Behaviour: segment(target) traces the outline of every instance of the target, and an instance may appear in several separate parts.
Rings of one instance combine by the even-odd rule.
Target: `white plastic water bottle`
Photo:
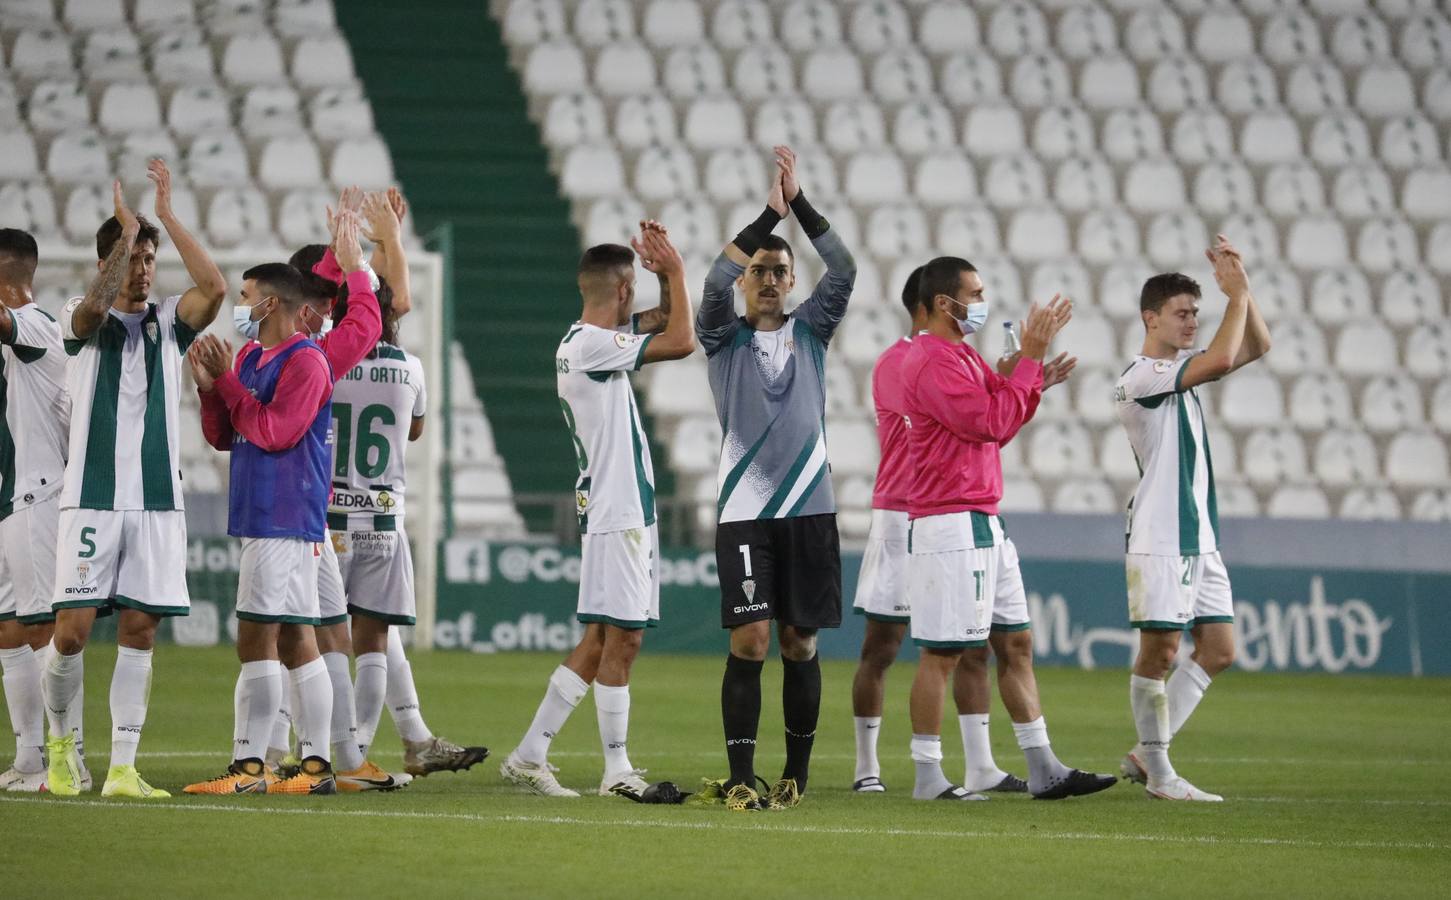
[[[1008,357],[1020,351],[1021,345],[1018,337],[1014,329],[1012,321],[1005,321],[1003,324],[1003,346],[1002,357]]]

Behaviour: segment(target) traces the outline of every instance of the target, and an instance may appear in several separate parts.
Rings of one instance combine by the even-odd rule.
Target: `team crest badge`
[[[380,491],[377,498],[377,505],[385,514],[396,506],[396,501],[392,498],[390,493],[386,491]]]
[[[81,563],[77,565],[77,571],[80,583],[83,585],[88,581],[91,570],[91,565],[88,563]]]
[[[156,322],[147,322],[145,327],[146,333],[150,341],[155,342],[158,336],[158,326]]]
[[[748,578],[742,581],[742,588],[748,603],[753,603],[756,586],[754,579]]]
[[[1169,360],[1159,360],[1154,363],[1153,368],[1156,373],[1162,374],[1167,372],[1172,367],[1173,362]]]

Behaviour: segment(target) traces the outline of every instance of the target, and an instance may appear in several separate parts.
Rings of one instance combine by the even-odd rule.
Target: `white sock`
[[[365,755],[373,743],[386,695],[388,675],[388,659],[385,653],[371,652],[356,656],[356,670],[354,686],[358,741]]]
[[[42,682],[50,737],[60,738],[72,733],[70,723],[75,716],[71,707],[78,705],[81,699],[79,691],[84,678],[83,651],[67,656],[53,650],[44,672]]]
[[[406,742],[419,742],[431,740],[433,736],[423,719],[409,661],[406,656],[401,636],[397,628],[389,628],[387,657],[388,663],[386,697],[392,720],[401,739]]]
[[[359,749],[355,712],[352,676],[348,655],[340,652],[328,652],[322,656],[330,678],[332,693],[331,726],[331,747],[336,769],[343,772],[355,771],[363,765],[364,759]]]
[[[587,693],[590,686],[565,665],[559,665],[549,678],[549,685],[525,736],[515,752],[522,761],[533,763],[545,763],[552,740]]]
[[[1211,676],[1190,657],[1178,666],[1167,681],[1166,691],[1168,699],[1169,722],[1171,735],[1178,733],[1202,699],[1211,682]]]
[[[1008,774],[996,766],[989,741],[989,714],[960,714],[958,718],[965,756],[965,775],[963,785],[969,791],[983,791],[998,787]]]
[[[277,708],[268,744],[269,756],[274,755],[279,760],[287,755],[292,745],[290,738],[293,727],[292,713],[294,688],[289,669],[279,663],[279,675],[282,684]]]
[[[44,745],[44,706],[41,683],[42,675],[40,660],[29,645],[23,644],[18,648],[0,651],[0,665],[3,669],[3,689],[16,740],[16,751],[13,765],[17,771],[28,773],[40,772],[44,767],[42,752]]]
[[[943,757],[940,736],[913,734],[910,746],[911,756],[916,769],[916,775],[913,793],[914,799],[934,799],[953,786],[943,773],[941,763]]]
[[[628,757],[626,746],[629,720],[630,698],[629,685],[609,686],[595,682],[595,702],[600,735],[604,754],[606,775],[616,775],[633,769]]]
[[[302,758],[317,757],[330,762],[330,741],[333,693],[326,664],[318,657],[289,672],[296,695],[293,709],[293,717],[299,745],[299,754]]]
[[[865,778],[880,778],[880,767],[877,752],[877,744],[880,733],[881,716],[874,717],[854,717],[856,748],[856,766],[854,780],[859,781]]]
[[[1029,769],[1029,789],[1031,793],[1044,792],[1072,771],[1060,762],[1052,751],[1044,718],[1041,716],[1028,723],[1014,723],[1013,728],[1019,747],[1024,753]]]
[[[1175,772],[1167,756],[1172,732],[1169,726],[1168,700],[1164,681],[1131,675],[1131,705],[1139,741],[1139,753],[1150,780],[1160,781],[1175,777]]]
[[[111,767],[134,766],[136,754],[147,713],[151,684],[153,651],[117,646],[117,657],[110,689],[110,706],[112,726]]]
[[[281,664],[275,660],[242,662],[235,698],[233,760],[264,759],[284,691]]]
[[[70,702],[65,728],[73,736],[77,755],[84,768],[84,659],[79,653],[75,658],[75,665],[78,672],[74,695]],[[53,644],[47,644],[38,654],[42,675],[42,695],[44,698],[44,673],[52,658],[59,655]]]

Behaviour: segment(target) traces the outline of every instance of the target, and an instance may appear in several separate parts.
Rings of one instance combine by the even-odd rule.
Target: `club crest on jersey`
[[[753,603],[756,589],[756,582],[752,578],[748,578],[742,581],[742,589],[747,599],[748,603]]]
[[[631,344],[632,337],[623,333],[616,333],[614,337],[615,343],[622,349],[627,347]]]
[[[83,562],[77,565],[77,572],[79,581],[83,586],[88,582],[91,571],[91,564]]]
[[[159,331],[157,323],[153,321],[146,323],[145,328],[148,339],[153,342],[157,341]]]

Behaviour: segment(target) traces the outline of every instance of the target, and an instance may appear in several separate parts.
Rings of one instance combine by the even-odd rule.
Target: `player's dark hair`
[[[786,253],[794,268],[794,252],[789,243],[783,238],[773,234],[768,234],[762,240],[759,249],[764,251],[773,252],[781,251]]]
[[[904,284],[901,295],[901,302],[910,315],[914,316],[921,303],[919,295],[920,283],[925,266],[918,266],[909,275]]]
[[[577,274],[582,277],[607,274],[634,267],[635,255],[631,248],[620,244],[607,243],[589,247],[582,255],[578,265]]]
[[[380,277],[380,287],[374,292],[380,308],[382,327],[381,342],[396,346],[397,319],[393,307],[393,290],[386,280]],[[332,320],[335,327],[346,316],[350,291],[346,281],[336,287],[336,299],[332,306]]]
[[[918,302],[931,309],[933,298],[940,294],[955,297],[961,284],[961,278],[964,273],[977,271],[974,265],[964,258],[943,256],[932,259],[919,270],[921,272],[917,294]]]
[[[1188,294],[1197,299],[1202,296],[1199,284],[1192,278],[1181,273],[1162,273],[1150,277],[1143,286],[1140,297],[1140,312],[1159,312],[1167,301],[1173,297],[1183,294]]]
[[[308,244],[299,249],[290,257],[289,262],[302,276],[304,294],[308,303],[318,307],[321,313],[327,314],[334,298],[338,293],[338,286],[328,279],[314,273],[315,266],[322,261],[328,248],[325,244]]]
[[[0,279],[13,284],[29,285],[32,281],[38,262],[38,246],[33,236],[26,231],[12,228],[0,228]]]
[[[98,259],[105,260],[110,254],[124,231],[117,217],[112,216],[101,225],[96,234],[96,243]],[[160,230],[143,216],[137,215],[139,226],[135,244],[150,242],[154,248],[159,246]]]
[[[243,273],[243,280],[256,280],[259,290],[263,296],[277,296],[282,307],[295,312],[306,302],[301,274],[290,263],[272,262],[253,266]]]

